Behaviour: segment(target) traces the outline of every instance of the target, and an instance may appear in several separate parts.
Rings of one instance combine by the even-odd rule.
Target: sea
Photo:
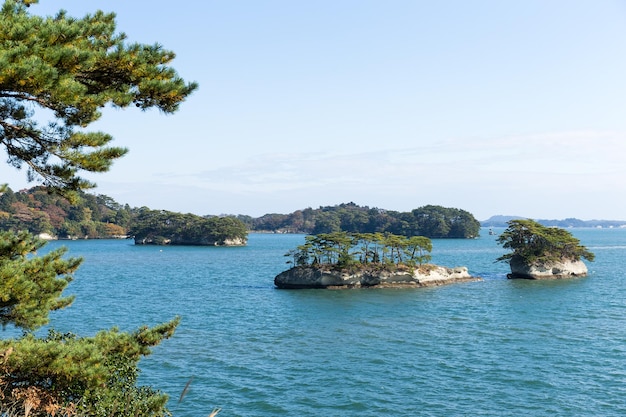
[[[246,247],[201,247],[135,246],[131,240],[52,241],[45,248],[68,247],[68,256],[83,256],[84,261],[65,293],[77,296],[73,306],[51,314],[51,327],[85,336],[113,327],[129,332],[143,325],[155,325],[179,316],[183,319],[174,336],[153,349],[153,354],[140,361],[140,385],[149,385],[170,395],[169,408],[175,417],[204,417],[219,407],[219,417],[320,416],[626,416],[626,229],[569,229],[597,258],[588,263],[589,277],[551,281],[507,280],[508,265],[494,262],[504,251],[495,240],[504,229],[494,229],[496,236],[482,228],[480,238],[433,240],[433,263],[446,266],[467,266],[472,275],[483,277],[482,281],[428,288],[322,290],[277,290],[272,283],[276,275],[289,267],[285,252],[305,242],[302,234],[251,234]],[[0,337],[11,336],[10,328]]]

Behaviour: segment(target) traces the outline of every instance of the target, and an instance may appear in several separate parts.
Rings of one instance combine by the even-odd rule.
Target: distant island
[[[622,220],[582,220],[574,218],[567,218],[562,220],[534,219],[538,224],[549,227],[572,228],[626,228],[626,221]],[[518,216],[495,215],[486,220],[480,222],[482,227],[507,227],[510,220],[526,220],[529,218]]]
[[[444,207],[435,205],[426,205],[407,212],[402,212],[358,205],[351,202],[332,206],[324,206],[316,209],[310,208],[299,210],[289,214],[267,214],[258,218],[253,218],[249,216],[236,216],[241,220],[246,223],[251,231],[265,231],[277,233],[299,233],[312,234],[329,233],[342,231],[353,233],[388,233],[405,236],[425,236],[431,238],[474,238],[478,236],[480,229],[480,224],[471,213],[461,209]]]
[[[203,217],[192,214],[184,214],[162,210],[141,209],[135,217],[129,232],[136,244],[159,245],[183,245],[206,246],[242,246],[246,244],[248,232],[244,224],[235,218],[229,217]]]

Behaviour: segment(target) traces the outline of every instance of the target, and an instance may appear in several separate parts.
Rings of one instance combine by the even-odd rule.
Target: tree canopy
[[[51,416],[57,415],[70,416],[116,417],[141,416],[168,416],[166,405],[168,396],[149,387],[136,385],[139,370],[136,365],[140,358],[151,353],[151,348],[172,335],[179,322],[177,318],[169,322],[151,328],[143,327],[131,333],[120,332],[117,328],[98,332],[94,337],[80,337],[71,333],[62,334],[51,330],[47,336],[42,338],[29,334],[19,339],[0,340],[0,353],[2,357],[0,364],[0,388],[2,395],[0,406],[0,415]]]
[[[9,164],[17,168],[27,167],[27,176],[76,198],[76,191],[95,186],[79,176],[86,172],[105,172],[113,161],[126,153],[126,149],[108,146],[113,137],[105,133],[86,131],[89,125],[100,118],[102,109],[107,106],[122,108],[134,105],[142,109],[157,108],[166,113],[175,112],[182,101],[198,86],[194,83],[185,83],[170,66],[174,54],[158,45],[128,44],[124,34],[115,32],[115,14],[98,11],[81,19],[70,17],[63,11],[52,17],[30,15],[27,8],[37,0],[5,0],[0,10],[0,142],[6,150]],[[49,312],[69,306],[74,298],[61,295],[82,260],[75,258],[64,259],[65,248],[41,256],[36,253],[45,243],[26,231],[12,229],[0,234],[0,323],[24,329],[22,338],[0,340],[0,415],[21,415],[34,417],[56,415],[85,415],[101,417],[154,416],[170,415],[166,407],[167,396],[148,387],[137,386],[138,360],[149,353],[151,348],[172,335],[179,319],[150,328],[145,326],[130,334],[114,328],[87,338],[50,331],[48,337],[38,337],[32,332],[48,322]],[[10,208],[1,215],[4,219],[24,215],[44,227],[46,217],[33,215],[25,204],[15,206],[16,201],[3,201]],[[75,213],[77,219],[85,220],[94,213],[91,209]]]
[[[498,237],[497,242],[505,248],[512,251],[499,257],[497,261],[508,262],[516,256],[528,264],[551,262],[566,260],[577,261],[583,258],[593,262],[595,255],[584,246],[580,245],[580,241],[564,229],[553,227],[546,227],[531,219],[517,219],[508,222],[508,228]]]
[[[3,327],[10,323],[30,331],[48,323],[48,313],[70,305],[74,297],[63,297],[61,293],[72,279],[72,274],[79,266],[81,259],[62,259],[67,249],[61,248],[39,257],[28,257],[45,245],[44,241],[22,231],[17,233],[5,232],[0,232],[0,322]]]
[[[183,100],[197,88],[197,83],[186,83],[169,65],[176,55],[158,44],[150,45],[127,43],[125,33],[116,33],[115,14],[99,11],[81,18],[74,18],[61,11],[55,16],[42,17],[29,14],[27,6],[38,1],[6,0],[0,10],[0,142],[5,147],[10,165],[19,168],[26,166],[29,180],[39,179],[43,184],[70,190],[89,188],[95,185],[79,177],[80,171],[103,172],[108,170],[112,162],[127,152],[125,148],[107,146],[113,138],[105,132],[89,132],[85,128],[101,117],[101,110],[106,106],[124,108],[133,105],[142,109],[157,108],[166,113],[175,112]]]
[[[408,237],[386,233],[359,233],[334,232],[305,236],[305,243],[290,251],[285,255],[293,259],[289,261],[295,267],[308,265],[344,268],[353,266],[394,267],[413,267],[423,264],[431,260],[432,243],[429,238],[421,236]]]
[[[66,415],[115,416],[141,415],[146,416],[165,416],[167,396],[148,387],[135,386],[139,372],[137,365],[140,358],[150,353],[150,348],[172,335],[178,323],[178,318],[152,328],[144,327],[131,334],[114,329],[99,332],[95,337],[79,337],[73,334],[59,334],[51,330],[46,338],[36,337],[32,332],[49,322],[49,312],[69,306],[75,297],[62,295],[83,259],[77,258],[64,259],[66,248],[57,249],[39,257],[36,253],[46,243],[29,232],[0,232],[0,322],[3,326],[12,325],[25,331],[24,338],[0,340],[0,414],[13,411],[32,416]]]

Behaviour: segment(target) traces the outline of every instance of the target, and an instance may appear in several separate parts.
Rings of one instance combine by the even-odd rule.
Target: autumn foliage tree
[[[82,18],[74,18],[61,11],[55,16],[43,17],[30,14],[28,7],[36,5],[36,0],[5,0],[0,10],[0,144],[4,147],[9,165],[26,169],[28,178],[60,191],[73,198],[73,192],[96,185],[80,177],[85,172],[103,172],[109,169],[113,161],[128,152],[125,148],[108,146],[113,138],[108,133],[88,131],[87,127],[100,118],[105,106],[123,108],[134,106],[144,109],[156,108],[166,113],[173,113],[184,99],[198,87],[195,83],[186,83],[170,65],[176,55],[158,45],[128,43],[124,34],[116,32],[115,14],[98,11]],[[23,337],[0,340],[0,415],[164,416],[168,414],[166,407],[167,396],[150,388],[136,386],[139,358],[150,353],[150,348],[173,334],[179,319],[151,328],[143,327],[132,333],[111,329],[90,337],[50,332],[47,337],[36,337],[32,331],[47,323],[49,312],[70,305],[73,298],[61,295],[82,260],[74,258],[65,259],[65,248],[41,256],[36,253],[45,243],[27,232],[5,232],[0,235],[0,323],[23,329]]]

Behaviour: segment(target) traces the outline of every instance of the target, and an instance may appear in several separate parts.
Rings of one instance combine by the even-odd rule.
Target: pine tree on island
[[[480,279],[470,276],[466,267],[448,268],[428,263],[431,259],[432,241],[425,236],[414,236],[410,237],[388,233],[361,233],[334,232],[305,236],[305,243],[285,254],[290,259],[286,262],[293,267],[277,275],[274,282],[277,287],[285,289],[308,288],[347,288],[401,286],[432,286],[460,282],[474,281]]]
[[[507,229],[498,237],[497,242],[511,251],[499,257],[497,261],[509,263],[511,270],[510,278],[545,279],[554,279],[587,275],[587,268],[582,259],[593,261],[596,256],[591,252],[566,230],[555,227],[546,227],[531,219],[509,220]]]

